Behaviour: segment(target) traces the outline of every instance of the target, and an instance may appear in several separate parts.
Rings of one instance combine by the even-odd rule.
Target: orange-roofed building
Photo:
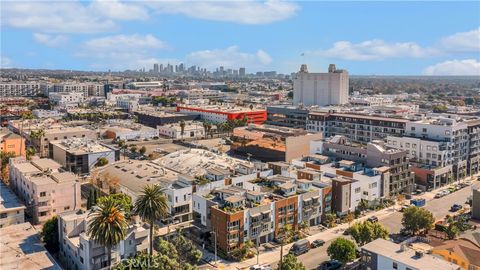
[[[25,156],[25,139],[22,137],[8,130],[3,129],[5,130],[0,130],[0,151],[3,152],[12,152],[17,156]]]

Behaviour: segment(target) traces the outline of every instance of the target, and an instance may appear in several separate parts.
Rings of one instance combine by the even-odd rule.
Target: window
[[[64,211],[66,211],[70,209],[70,206],[66,206],[65,208],[64,206]]]
[[[410,147],[410,143],[406,143],[405,145],[408,149]]]
[[[411,131],[415,131],[415,127],[411,127]]]
[[[398,266],[396,262],[393,262],[393,264],[392,268],[394,269],[398,269]]]
[[[1,213],[0,215],[0,219],[7,218],[8,214],[7,216],[7,213]]]
[[[427,128],[423,128],[422,131],[423,133],[427,133]]]
[[[362,188],[359,187],[355,188],[355,193],[359,193],[361,189]]]
[[[40,197],[45,197],[46,196],[46,192],[40,192]]]

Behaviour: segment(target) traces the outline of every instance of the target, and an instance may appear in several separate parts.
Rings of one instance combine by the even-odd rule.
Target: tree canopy
[[[387,239],[389,234],[387,229],[381,224],[377,222],[363,221],[365,222],[354,223],[349,229],[352,236],[355,240],[358,245],[362,246],[376,239],[380,238]]]
[[[333,241],[330,245],[327,250],[327,254],[329,255],[331,259],[333,259],[337,260],[343,264],[353,261],[356,257],[356,248],[355,243],[347,239],[340,237]]]
[[[417,234],[419,231],[433,229],[435,220],[432,213],[427,210],[423,208],[419,208],[414,206],[409,206],[411,207],[406,208],[403,213],[402,224],[404,227],[404,229],[413,234]]]
[[[283,259],[281,268],[278,269],[281,270],[306,270],[305,266],[299,261],[297,259],[293,254],[287,254]]]
[[[55,216],[47,220],[43,226],[41,233],[42,240],[45,244],[45,248],[51,253],[54,254],[58,252],[59,250],[58,229],[58,220],[57,216]]]

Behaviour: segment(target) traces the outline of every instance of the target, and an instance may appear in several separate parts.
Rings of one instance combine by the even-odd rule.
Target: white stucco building
[[[311,106],[316,105],[320,106],[333,105],[341,105],[349,102],[349,76],[347,70],[336,70],[335,65],[331,64],[328,69],[328,73],[309,73],[306,65],[305,64],[301,66],[300,71],[296,73],[293,81],[294,91],[294,95],[293,102],[295,105],[302,104],[306,106]]]

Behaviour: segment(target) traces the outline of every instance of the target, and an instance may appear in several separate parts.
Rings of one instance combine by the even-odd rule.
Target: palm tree
[[[153,234],[154,222],[168,215],[168,207],[166,198],[164,194],[164,190],[158,185],[148,185],[145,186],[141,195],[136,199],[134,207],[133,212],[141,217],[144,221],[149,223],[150,227],[150,247],[149,254],[152,255],[153,247]]]
[[[26,155],[27,160],[31,160],[31,157],[35,155],[36,153],[36,151],[34,147],[31,146],[27,148]]]
[[[88,216],[89,218],[87,233],[97,244],[107,247],[108,265],[111,266],[111,254],[112,248],[122,241],[126,236],[128,223],[125,218],[122,205],[116,201],[111,199],[106,199],[96,205],[92,210]]]

